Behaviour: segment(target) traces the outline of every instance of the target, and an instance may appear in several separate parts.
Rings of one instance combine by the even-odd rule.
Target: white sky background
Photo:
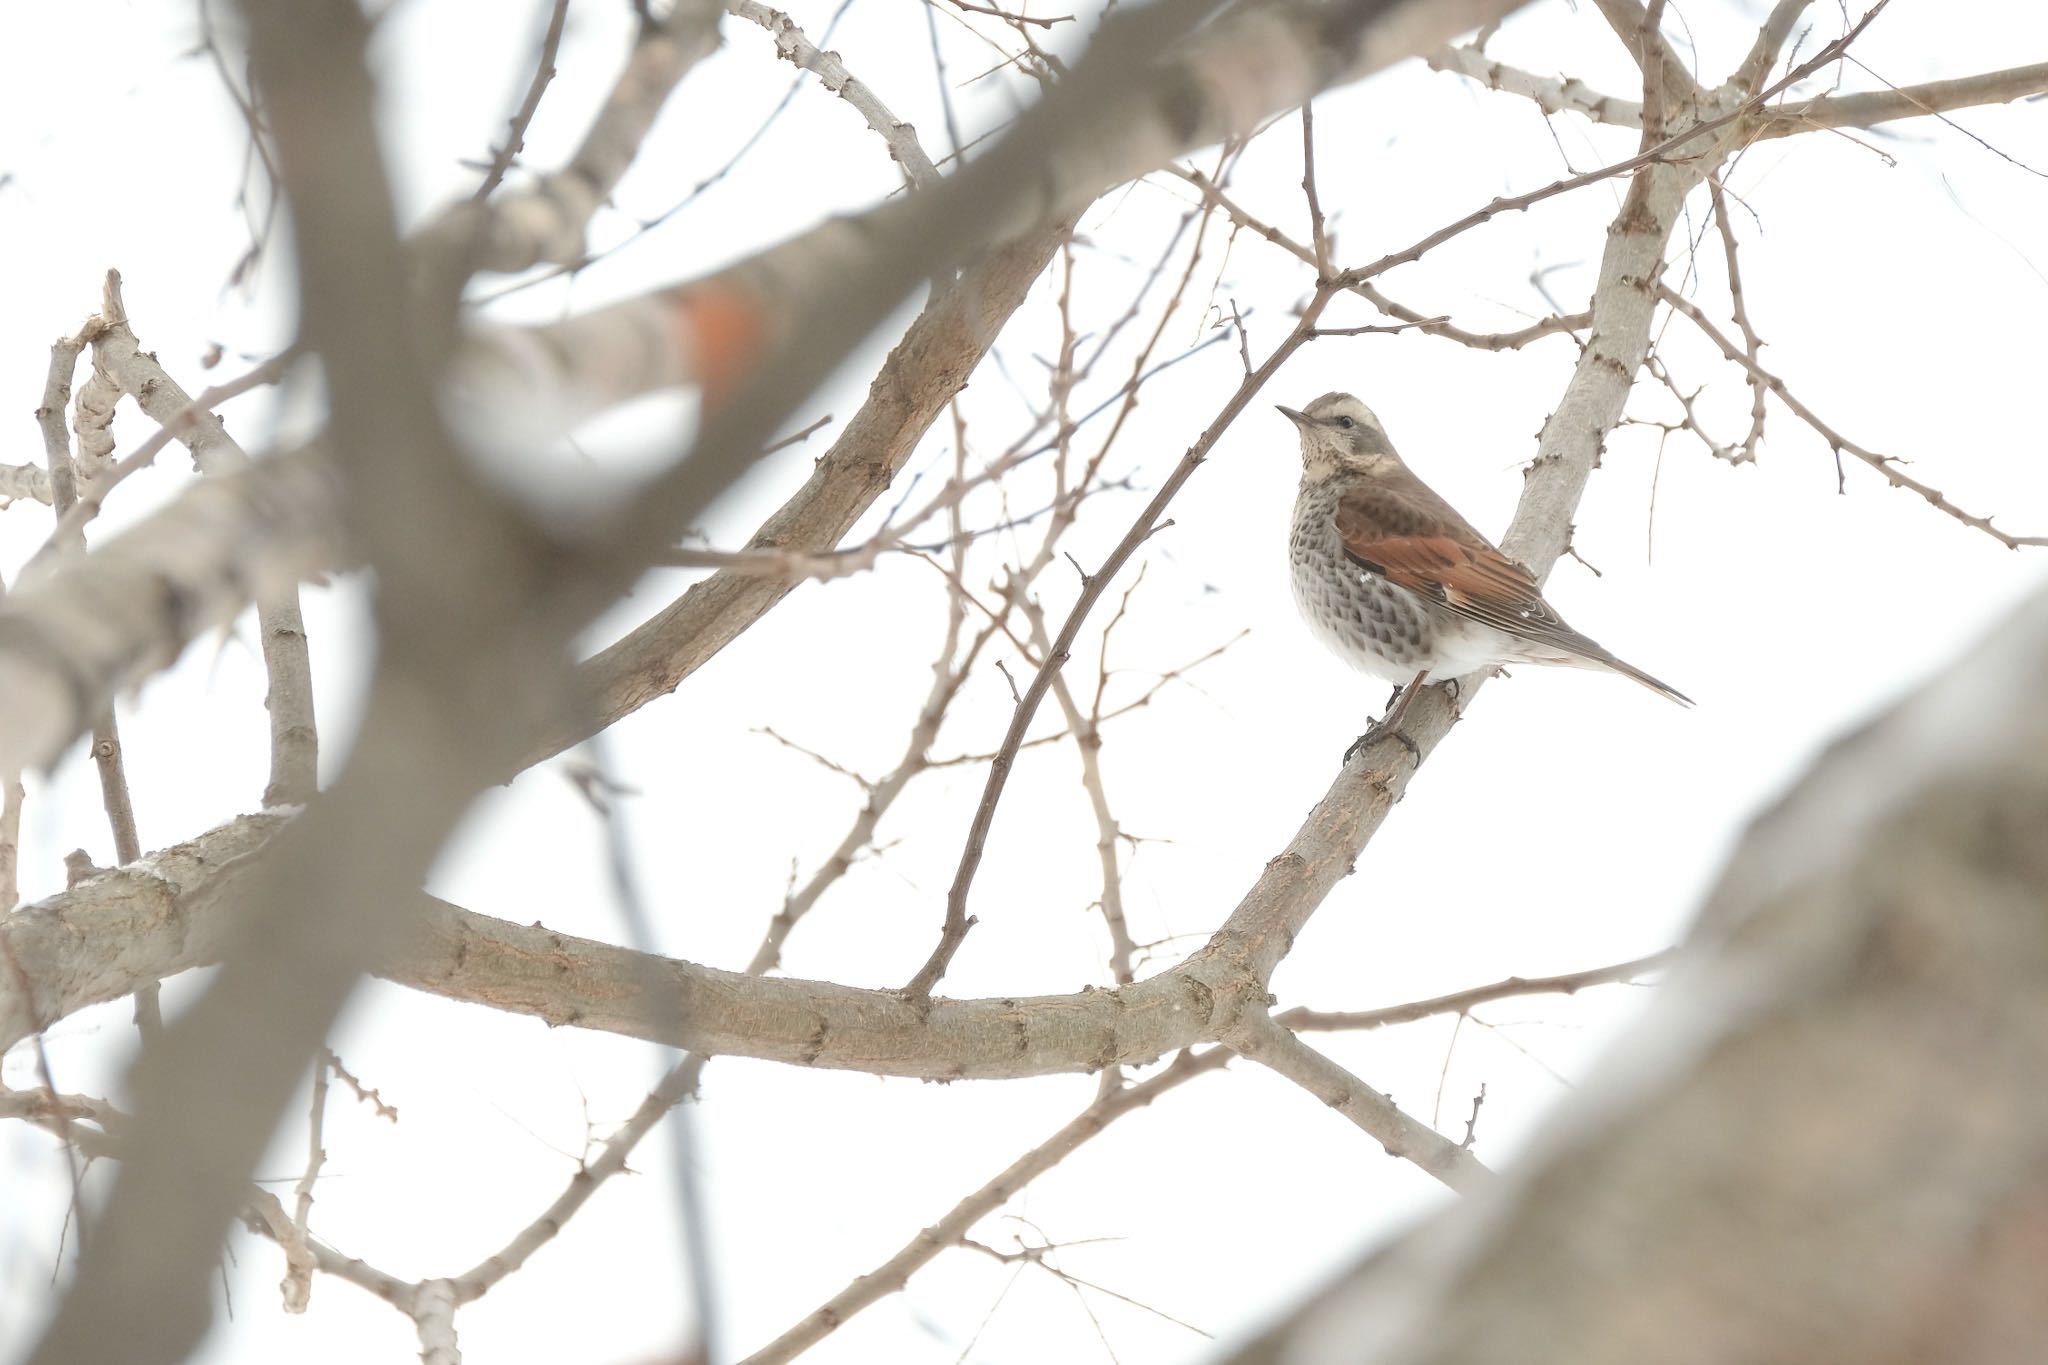
[[[1850,464],[1843,498],[1826,445],[1775,405],[1760,465],[1731,470],[1686,437],[1619,431],[1579,513],[1576,548],[1603,576],[1564,560],[1547,593],[1575,625],[1700,701],[1687,712],[1610,676],[1529,668],[1486,690],[1275,977],[1280,1004],[1363,1009],[1502,978],[1586,968],[1670,943],[1743,826],[1819,747],[1961,651],[2048,571]],[[1283,371],[1177,500],[1111,654],[1126,695],[1250,626],[1251,636],[1108,731],[1105,779],[1123,828],[1144,836],[1125,884],[1136,939],[1166,939],[1153,971],[1198,945],[1293,831],[1386,691],[1325,655],[1299,626],[1286,588],[1284,538],[1298,470],[1292,429],[1269,408],[1344,387],[1373,404],[1408,461],[1482,528],[1498,534],[1575,353],[1562,337],[1499,356],[1412,334],[1318,341]],[[1771,365],[1833,425],[2019,533],[2048,530],[2039,394],[2048,276],[2048,181],[1929,119],[1852,137],[1821,133],[1759,145],[1734,170],[1747,300]],[[233,205],[245,139],[182,5],[9,6],[0,33],[0,382],[14,395],[0,460],[40,460],[34,423],[51,341],[97,308],[101,272],[118,266],[141,342],[194,392],[289,338],[282,237],[254,301],[222,284],[248,239]],[[662,950],[724,967],[743,966],[796,865],[807,877],[859,809],[854,785],[754,731],[766,725],[872,777],[892,764],[925,688],[945,605],[939,577],[901,558],[866,576],[802,589],[678,690],[609,733]],[[1062,1243],[1067,1269],[1213,1333],[1241,1333],[1315,1282],[1336,1260],[1449,1197],[1300,1089],[1239,1064],[1122,1121],[1010,1205]],[[315,1233],[404,1277],[457,1273],[498,1246],[557,1193],[586,1142],[628,1115],[662,1064],[651,1048],[371,984],[360,992],[334,1046],[403,1116],[396,1128],[334,1094]],[[729,1355],[757,1348],[886,1255],[1087,1104],[1092,1077],[939,1086],[718,1059],[695,1112]],[[1636,133],[1589,126],[1412,64],[1317,102],[1321,190],[1344,265],[1377,257],[1486,202],[1631,153]],[[666,1143],[658,1136],[527,1269],[457,1316],[469,1359],[633,1361],[672,1349],[683,1308]],[[954,996],[1064,992],[1106,982],[1092,825],[1071,744],[1028,751],[1004,800],[971,906],[980,919],[942,987]],[[576,280],[518,295],[504,315],[543,318],[704,271],[890,191],[898,175],[853,111],[810,82],[752,157],[684,213]],[[1478,1155],[1499,1167],[1648,1000],[1618,987],[1482,1009],[1491,1029],[1439,1020],[1373,1035],[1311,1038],[1406,1108],[1455,1134],[1483,1082]],[[953,1251],[813,1350],[816,1362],[956,1360],[1004,1361],[1201,1359],[1204,1340],[1125,1303],[1064,1285]],[[461,193],[524,87],[545,7],[403,0],[378,40],[393,168],[408,224]],[[174,843],[258,804],[265,762],[261,664],[249,620],[234,639],[196,646],[121,714],[144,847]],[[784,969],[864,986],[900,985],[929,951],[982,768],[922,776],[882,825],[887,854],[859,864],[791,938]],[[552,764],[483,800],[432,889],[479,912],[625,942],[592,814]],[[1573,310],[1588,293],[1619,181],[1492,222],[1381,281],[1397,299],[1475,330],[1546,313],[1530,274]],[[594,236],[613,243],[725,161],[789,84],[766,33],[729,19],[726,49],[689,76]],[[233,1308],[203,1360],[410,1360],[411,1323],[352,1286],[322,1279],[306,1317],[280,1312],[276,1248],[235,1235]],[[1895,1],[1854,52],[1894,84],[1997,69],[2048,55],[2048,12],[2028,3]],[[51,1140],[21,1124],[0,1128],[0,1359],[27,1351],[48,1308],[69,1185]],[[1140,486],[1093,503],[1066,546],[1092,568],[1239,378],[1235,344],[1217,345],[1152,381],[1109,469]],[[829,45],[941,154],[948,150],[920,14],[888,0],[857,0]],[[1189,196],[1161,176],[1106,198],[1084,220],[1074,297],[1106,324]],[[526,156],[544,168],[566,157],[625,51],[626,5],[580,0]],[[30,792],[21,865],[25,900],[59,889],[69,848],[113,860],[91,767],[78,747]],[[1493,55],[1634,98],[1634,68],[1595,10],[1543,0],[1505,26]],[[359,583],[305,590],[326,763],[337,772],[368,664]],[[987,365],[968,394],[971,459],[1003,449],[1058,337],[1047,279],[998,349],[1020,392]],[[1248,235],[1223,258],[1219,218],[1194,291],[1248,310],[1255,359],[1283,335],[1306,272]],[[61,1088],[120,1097],[131,1033],[126,1002],[72,1017],[48,1041]],[[1232,193],[1302,238],[1298,126],[1284,121],[1242,164]],[[707,519],[712,543],[735,546],[791,490],[838,425],[764,464]],[[1745,50],[1766,4],[1693,0],[1666,22],[1717,81]],[[1728,439],[1747,426],[1747,388],[1678,320],[1663,353]],[[663,398],[581,433],[604,469],[642,468],[688,407]],[[936,753],[993,749],[1011,708],[991,651],[953,712]],[[2048,168],[2040,102],[1953,116],[2005,154]],[[112,501],[95,541],[182,488],[189,463],[174,450]],[[1030,88],[1001,76],[960,91],[962,125],[984,130]],[[47,510],[20,503],[0,517],[6,578],[49,531]],[[1725,318],[1720,243],[1697,213],[1702,306]],[[797,418],[855,411],[880,347]],[[229,429],[261,451],[278,405],[260,394],[228,408]],[[598,632],[627,629],[688,580],[654,576]],[[940,24],[955,79],[989,64],[980,42],[949,18]],[[935,490],[952,459],[944,420],[911,464]],[[263,1175],[296,1177],[305,1134],[289,1125]],[[1162,356],[1204,336],[1198,304],[1170,324]],[[1063,569],[1040,582],[1055,624],[1076,586]],[[1644,379],[1630,411],[1670,419],[1674,405]],[[1113,358],[1076,400],[1083,411],[1121,379]],[[787,6],[820,41],[835,6]],[[1807,52],[1839,31],[1836,11],[1817,5]],[[990,1219],[978,1235],[1006,1247],[1020,1224]],[[124,404],[119,449],[149,430]],[[197,363],[213,341],[231,353],[212,376]],[[1072,676],[1092,686],[1094,630]],[[1329,322],[1378,321],[1351,299]],[[20,1048],[3,1078],[34,1083]]]

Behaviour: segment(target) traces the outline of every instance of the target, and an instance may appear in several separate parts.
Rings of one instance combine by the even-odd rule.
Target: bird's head
[[[1375,475],[1402,466],[1379,419],[1363,402],[1347,393],[1328,393],[1316,399],[1301,411],[1281,406],[1279,410],[1294,423],[1300,435],[1305,474],[1319,479],[1341,471]]]

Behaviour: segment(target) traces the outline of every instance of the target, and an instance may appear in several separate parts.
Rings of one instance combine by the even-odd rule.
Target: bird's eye
[[[1342,428],[1348,430],[1353,428],[1356,424],[1353,418],[1349,416],[1340,416],[1335,419],[1337,425]]]

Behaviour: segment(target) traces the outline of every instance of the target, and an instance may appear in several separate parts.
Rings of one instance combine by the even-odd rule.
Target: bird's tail
[[[1666,698],[1687,707],[1696,705],[1692,699],[1659,679],[1624,661],[1603,651],[1597,658],[1598,664],[1638,683]]]

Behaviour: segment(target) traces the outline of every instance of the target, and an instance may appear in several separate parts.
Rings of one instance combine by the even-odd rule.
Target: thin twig
[[[543,36],[534,73],[521,104],[509,120],[506,138],[502,146],[495,150],[484,179],[472,197],[472,202],[483,203],[500,184],[524,147],[525,134],[535,115],[547,87],[556,74],[555,61],[565,25],[568,0],[554,0],[548,25]]]
[[[1450,1013],[1466,1013],[1480,1005],[1501,999],[1540,994],[1569,994],[1600,985],[1630,981],[1668,969],[1677,958],[1676,948],[1617,963],[1548,977],[1514,977],[1436,997],[1375,1010],[1343,1012],[1292,1008],[1274,1017],[1278,1023],[1294,1031],[1367,1030],[1408,1023]]]
[[[1104,723],[1147,706],[1167,686],[1201,664],[1214,659],[1250,634],[1250,628],[1244,628],[1228,640],[1188,662],[1155,677],[1151,685],[1137,697],[1104,711],[1099,718],[1099,723]],[[928,766],[935,768],[987,763],[993,759],[994,751],[957,755],[931,760]],[[1071,731],[1065,728],[1026,740],[1020,747],[1020,751],[1058,743],[1070,737]]]
[[[1395,1106],[1389,1098],[1367,1085],[1331,1059],[1300,1041],[1291,1031],[1263,1012],[1252,1011],[1225,1040],[1245,1057],[1298,1084],[1381,1143],[1389,1155],[1407,1159],[1454,1190],[1465,1192],[1478,1188],[1492,1173],[1467,1151]]]
[[[1766,387],[1756,374],[1760,364],[1760,352],[1763,344],[1752,325],[1747,312],[1738,260],[1737,241],[1720,176],[1709,176],[1708,181],[1714,218],[1723,242],[1732,317],[1744,338],[1752,397],[1751,424],[1741,444],[1737,463],[1754,462],[1765,424],[1766,412]]]
[[[1680,148],[1760,110],[1768,99],[1838,58],[1891,1],[1879,0],[1845,33],[1810,59],[1764,90],[1721,115],[1696,123],[1622,161],[1562,179],[1524,194],[1494,198],[1490,203],[1436,230],[1411,245],[1365,265],[1344,271],[1336,281],[1345,287],[1371,279],[1399,265],[1411,263],[1438,246],[1503,213],[1521,211],[1548,199],[1670,159]]]
[[[1891,485],[1912,491],[1945,514],[1996,539],[2008,548],[2048,546],[2048,535],[2014,535],[1995,526],[1991,517],[1968,514],[1946,498],[1941,492],[1903,472],[1899,457],[1882,455],[1846,438],[1826,423],[1792,393],[1781,378],[1753,362],[1744,351],[1723,334],[1696,305],[1660,282],[1657,287],[1658,297],[1689,318],[1732,361],[1746,368],[1828,443],[1838,457],[1844,450],[1882,475]]]
[[[259,387],[277,382],[296,358],[296,351],[287,349],[234,380],[207,389],[169,417],[135,449],[114,462],[83,491],[42,546],[31,557],[23,572],[54,554],[79,533],[101,511],[111,490],[143,467],[148,467],[167,444],[192,430],[199,419],[232,398]]]
[[[887,1260],[861,1276],[762,1349],[745,1358],[741,1365],[770,1365],[789,1360],[823,1339],[856,1313],[903,1288],[911,1275],[947,1249],[960,1246],[977,1221],[1001,1208],[1023,1188],[1124,1115],[1149,1104],[1160,1095],[1194,1077],[1221,1068],[1234,1055],[1228,1048],[1213,1048],[1202,1053],[1183,1052],[1159,1074],[1097,1098],[1075,1118],[917,1234]]]
[[[1193,445],[1083,589],[1053,642],[1051,651],[1020,698],[1004,740],[993,759],[980,803],[977,807],[948,896],[940,938],[930,957],[903,989],[912,999],[927,999],[974,922],[966,911],[968,894],[1013,763],[1035,711],[1050,687],[1052,674],[1064,665],[1084,619],[1134,552],[1152,534],[1167,505],[1206,459],[1209,450],[1263,385],[1300,346],[1308,342],[1334,290],[1326,286],[1318,289],[1293,329],[1255,373],[1245,378],[1214,420]]]
[[[1495,90],[1533,101],[1548,115],[1571,110],[1596,122],[1625,127],[1641,127],[1642,107],[1638,103],[1604,94],[1576,78],[1545,77],[1496,61],[1476,45],[1443,46],[1423,58],[1432,69],[1463,75]]]
[[[1386,314],[1413,325],[1416,330],[1474,348],[1492,351],[1517,349],[1550,334],[1580,331],[1590,324],[1590,312],[1544,318],[1518,331],[1492,334],[1475,333],[1453,325],[1440,316],[1429,316],[1393,301],[1371,282],[1361,282],[1348,286],[1349,291],[1368,300]],[[1202,172],[1176,166],[1167,169],[1202,193],[1205,201],[1221,208],[1236,226],[1254,233],[1313,267],[1317,264],[1314,249],[1289,237],[1284,231],[1252,215]]]
[[[1306,198],[1310,221],[1313,255],[1319,281],[1330,275],[1331,253],[1324,217],[1319,200],[1315,169],[1312,100],[1301,105],[1303,148],[1303,172],[1302,187]]]
[[[1122,832],[1108,802],[1101,768],[1100,691],[1092,712],[1083,714],[1062,671],[1052,674],[1052,693],[1067,723],[1067,733],[1074,739],[1081,763],[1081,780],[1097,825],[1097,847],[1101,886],[1098,902],[1110,939],[1109,965],[1115,981],[1121,986],[1134,980],[1133,961],[1134,949],[1123,907],[1119,853]],[[1040,657],[1049,657],[1052,649],[1041,605],[1028,599],[1022,603]],[[1122,606],[1103,633],[1102,644],[1105,659],[1110,631],[1123,614]],[[1136,583],[1124,594],[1125,607]]]
[[[100,330],[90,323],[76,336],[53,343],[44,396],[37,413],[44,438],[52,506],[60,528],[50,538],[55,544],[77,503],[78,471],[72,458],[64,411],[82,341],[89,336],[97,339]],[[110,705],[93,720],[91,749],[118,866],[130,865],[141,856],[131,793],[125,774],[120,737],[113,709]],[[77,433],[81,444],[105,442],[113,411],[112,404],[82,403]],[[151,983],[134,992],[133,1018],[145,1036],[152,1036],[162,1026],[158,987]],[[62,542],[83,548],[83,532],[73,531]],[[105,388],[96,352],[94,387]]]
[[[948,0],[956,9],[1000,18],[1012,25],[1034,25],[1048,29],[1057,24],[1076,20],[1074,15],[1036,17],[975,3],[970,0]]]
[[[822,50],[807,37],[790,16],[758,0],[725,0],[726,11],[758,25],[771,33],[777,52],[791,63],[816,75],[824,88],[849,103],[884,142],[909,184],[922,187],[938,184],[941,176],[920,144],[912,124],[896,117],[867,84],[851,73],[836,53]]]

